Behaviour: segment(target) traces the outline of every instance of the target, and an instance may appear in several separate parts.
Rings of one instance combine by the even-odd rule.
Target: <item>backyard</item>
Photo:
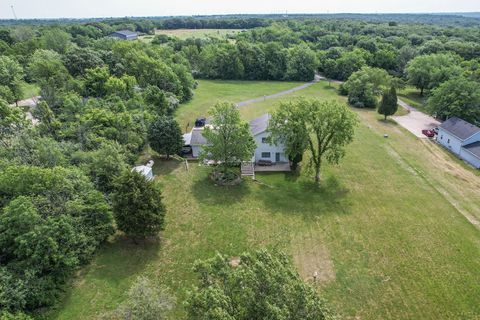
[[[178,302],[170,315],[170,319],[182,319],[185,315],[182,303],[195,280],[192,268],[194,260],[208,258],[218,252],[235,256],[246,250],[262,247],[277,247],[290,253],[300,274],[308,281],[312,281],[313,272],[318,271],[318,290],[340,315],[353,319],[473,319],[480,314],[478,299],[480,295],[480,230],[473,225],[480,220],[480,175],[430,141],[418,139],[392,121],[381,121],[381,116],[372,110],[356,110],[361,123],[357,130],[355,140],[347,149],[346,157],[339,166],[325,165],[320,188],[314,187],[310,173],[303,170],[301,174],[256,174],[260,183],[247,179],[238,187],[217,187],[210,181],[208,168],[190,162],[188,171],[182,162],[157,160],[154,169],[163,191],[164,201],[167,207],[166,226],[158,241],[150,241],[137,245],[122,237],[115,238],[100,251],[93,263],[79,273],[66,297],[47,317],[51,319],[84,319],[99,318],[104,312],[115,309],[125,296],[125,292],[138,275],[144,274],[157,283],[167,287]],[[181,106],[176,115],[183,129],[198,116],[206,115],[208,108],[218,100],[237,102],[296,87],[299,83],[201,81],[193,100]],[[273,110],[284,100],[300,96],[346,100],[338,95],[336,87],[321,82],[302,91],[242,107],[241,114],[247,120]]]

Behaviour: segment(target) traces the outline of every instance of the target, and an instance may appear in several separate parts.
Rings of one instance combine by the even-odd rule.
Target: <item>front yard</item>
[[[470,319],[480,316],[480,232],[461,215],[467,213],[480,216],[480,177],[458,162],[454,161],[436,145],[417,139],[392,122],[379,121],[380,116],[369,110],[357,110],[361,123],[354,142],[348,148],[346,157],[339,166],[324,166],[322,186],[317,189],[312,183],[311,173],[304,172],[299,176],[289,173],[258,173],[259,184],[247,178],[242,185],[234,187],[216,187],[208,177],[209,169],[191,162],[188,172],[181,162],[156,160],[154,171],[163,189],[164,200],[168,210],[165,230],[160,241],[136,246],[124,239],[117,239],[103,249],[92,264],[81,272],[67,298],[49,318],[54,319],[92,319],[117,306],[133,279],[140,274],[145,274],[153,280],[170,288],[178,303],[169,318],[184,319],[183,301],[194,280],[192,265],[195,260],[210,257],[217,251],[234,256],[246,250],[261,247],[278,247],[290,253],[301,275],[309,282],[316,270],[319,275],[318,290],[340,314],[349,318],[374,319]],[[244,119],[251,119],[277,107],[281,100],[300,95],[339,99],[334,88],[328,88],[326,83],[319,83],[301,92],[241,108]],[[196,96],[188,108],[183,106],[177,113],[181,122],[196,117],[207,101],[205,87],[211,90],[219,83],[202,81]],[[255,93],[249,98],[261,96]]]

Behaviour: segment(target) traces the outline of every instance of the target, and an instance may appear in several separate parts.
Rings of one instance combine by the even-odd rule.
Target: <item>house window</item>
[[[449,140],[448,138],[447,143],[450,143],[450,139]]]
[[[271,141],[270,137],[262,137],[262,143],[267,144],[269,144]]]
[[[443,140],[443,135],[441,135],[440,139]]]
[[[262,152],[261,155],[262,158],[269,158],[271,157],[271,153],[269,152]]]

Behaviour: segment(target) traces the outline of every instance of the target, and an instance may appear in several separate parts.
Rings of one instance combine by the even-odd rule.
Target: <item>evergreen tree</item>
[[[165,208],[162,202],[161,191],[154,181],[149,181],[142,175],[135,171],[129,171],[127,170],[116,180],[114,193],[112,195],[112,205],[118,229],[133,237],[140,237],[155,236],[163,227]]]
[[[389,116],[390,116],[396,113],[398,109],[398,101],[395,87],[392,86],[391,89],[383,94],[381,103],[378,108],[378,113],[384,115],[386,121],[388,115]]]
[[[165,116],[160,116],[156,121],[151,124],[148,134],[148,138],[152,149],[160,154],[165,154],[168,160],[170,155],[179,153],[184,143],[181,130],[177,122],[173,118]]]

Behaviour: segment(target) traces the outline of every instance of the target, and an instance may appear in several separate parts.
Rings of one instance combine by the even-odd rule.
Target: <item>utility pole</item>
[[[14,7],[15,6],[11,5],[11,10],[13,14],[15,20],[18,20],[17,16],[15,12]]]

